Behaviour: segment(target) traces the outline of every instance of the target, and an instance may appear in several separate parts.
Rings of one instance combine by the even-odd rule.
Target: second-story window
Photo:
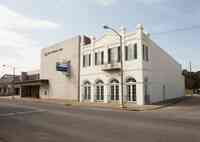
[[[104,64],[104,52],[102,51],[100,52],[95,52],[95,65],[100,65]]]
[[[101,55],[101,63],[103,66],[104,62],[104,52],[102,50]]]
[[[113,48],[109,48],[108,51],[108,63],[115,63],[120,61],[120,47],[115,47]]]
[[[149,61],[149,47],[148,47],[144,45],[143,46],[143,60],[145,61]]]
[[[137,59],[137,44],[130,44],[127,46],[125,46],[125,60],[130,60]]]
[[[91,64],[91,54],[85,54],[87,55],[83,55],[83,67],[89,67]]]

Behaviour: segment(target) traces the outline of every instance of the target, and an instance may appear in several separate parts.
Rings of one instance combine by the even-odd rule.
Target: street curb
[[[125,111],[136,111],[140,112],[145,111],[150,111],[157,110],[171,106],[183,101],[186,99],[190,99],[187,97],[183,97],[183,98],[175,100],[172,101],[162,105],[156,105],[151,108],[150,107],[152,106],[146,107],[148,108],[143,108],[139,106],[134,108],[135,107],[129,107],[121,108],[117,106],[116,107],[108,106],[102,106],[98,105],[86,104],[75,102],[74,103],[62,101],[61,102],[54,100],[41,100],[43,99],[39,100],[22,98],[15,98],[14,100],[21,101],[19,100],[24,101],[32,101],[42,103],[40,102],[51,103],[62,105],[68,107],[82,107],[99,108],[110,109],[114,110]],[[5,100],[12,100],[11,98],[0,98],[0,99]]]

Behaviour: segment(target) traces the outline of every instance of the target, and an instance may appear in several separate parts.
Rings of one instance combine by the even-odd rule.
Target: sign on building
[[[56,65],[56,70],[62,72],[64,72],[69,75],[70,73],[71,68],[70,61],[69,61],[65,63],[63,63],[57,62]]]

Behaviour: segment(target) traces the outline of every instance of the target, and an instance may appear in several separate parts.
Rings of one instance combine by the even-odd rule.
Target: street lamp
[[[104,25],[103,28],[109,30],[110,30],[115,33],[115,34],[119,36],[120,40],[120,57],[121,71],[120,69],[121,73],[121,99],[120,104],[122,108],[124,108],[123,93],[124,93],[123,88],[124,88],[123,85],[124,78],[123,67],[123,56],[122,41],[122,36],[118,31],[113,28],[106,25]]]

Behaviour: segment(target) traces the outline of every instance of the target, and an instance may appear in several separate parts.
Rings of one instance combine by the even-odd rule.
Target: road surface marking
[[[28,111],[16,112],[10,113],[0,114],[0,117],[6,117],[10,116],[23,115],[35,113],[45,112],[45,110],[36,110],[32,111]]]

